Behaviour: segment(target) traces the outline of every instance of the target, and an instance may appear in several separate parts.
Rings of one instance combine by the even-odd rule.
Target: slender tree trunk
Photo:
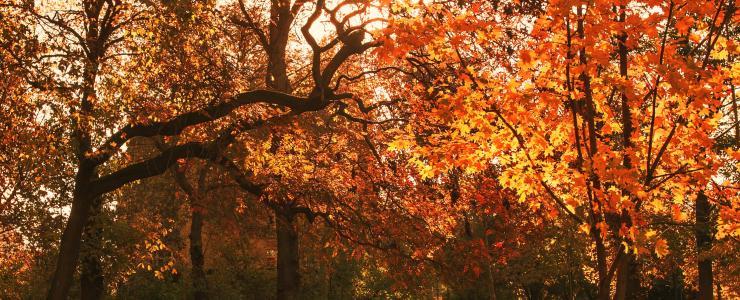
[[[600,220],[596,215],[592,202],[599,202],[595,192],[601,188],[601,183],[599,177],[592,169],[589,175],[589,180],[591,187],[589,190],[589,201],[592,237],[594,240],[597,252],[597,266],[599,278],[599,290],[598,299],[604,300],[609,298],[610,278],[608,278],[608,272],[606,262],[606,250],[599,229],[596,225]],[[586,71],[582,71],[579,75],[579,80],[583,83],[584,99],[583,116],[588,135],[584,137],[584,145],[588,145],[587,150],[590,158],[597,154],[598,148],[595,120],[596,114],[596,107],[593,100],[590,75]],[[578,19],[576,26],[576,33],[580,39],[585,38],[584,23],[584,11],[580,6],[577,11]],[[584,47],[578,50],[578,62],[584,66],[588,64],[588,56]],[[575,104],[573,104],[574,114],[574,128],[577,128],[577,121],[575,118]],[[582,154],[580,153],[579,163],[583,162]],[[580,152],[580,143],[578,151]]]
[[[84,234],[82,247],[83,247],[81,263],[80,283],[81,291],[81,299],[86,300],[95,300],[102,299],[105,292],[104,278],[103,274],[102,263],[100,259],[102,240],[102,229],[99,221],[102,205],[102,199],[99,197],[92,201],[91,213],[92,214],[88,220]]]
[[[733,83],[731,81],[730,85],[731,91],[732,106],[733,110],[734,121],[733,128],[734,126],[735,138],[734,136],[735,145],[737,145],[740,140],[740,119],[738,115],[738,109],[735,91],[735,87]]]
[[[597,298],[600,300],[608,300],[610,295],[611,280],[609,279],[607,274],[608,272],[606,262],[606,250],[602,239],[600,235],[600,230],[596,227],[594,222],[592,222],[590,227],[591,229],[592,238],[594,241],[596,247],[598,274],[599,283],[598,286],[598,294]],[[595,214],[593,210],[589,213]]]
[[[291,11],[290,4],[291,1],[280,0],[272,2],[270,17],[269,32],[269,43],[267,51],[268,53],[268,67],[266,77],[266,84],[269,88],[289,94],[292,90],[289,78],[287,74],[286,53],[287,44],[289,39],[291,26],[295,17]]]
[[[191,228],[189,237],[190,239],[190,253],[192,269],[193,291],[194,300],[203,300],[208,299],[207,292],[207,282],[204,267],[204,259],[202,238],[203,218],[202,212],[196,209],[193,209],[191,220]]]
[[[199,170],[197,189],[189,182],[185,174],[173,166],[172,172],[177,183],[187,196],[191,211],[191,223],[189,237],[189,251],[191,263],[191,276],[193,292],[193,298],[196,300],[203,300],[208,299],[208,287],[206,275],[204,269],[204,256],[202,234],[204,223],[203,199],[205,199],[206,179],[208,171],[208,167]],[[156,141],[157,147],[162,148],[158,141]]]
[[[698,291],[697,299],[702,300],[709,300],[713,299],[713,281],[712,260],[710,254],[712,243],[712,232],[710,216],[711,210],[711,206],[704,191],[700,191],[697,197],[695,210],[696,214],[696,227],[695,232],[698,255]]]
[[[609,300],[611,281],[607,276],[607,256],[600,229],[596,225],[601,219],[594,207],[595,196],[589,187],[588,192],[588,219],[591,237],[595,245],[597,262],[598,282],[598,294],[597,296],[599,300]],[[578,170],[584,172],[583,168],[584,158],[581,149],[581,138],[579,134],[578,115],[580,111],[577,107],[576,101],[570,96],[570,92],[574,92],[574,87],[571,81],[571,66],[569,62],[566,66],[566,88],[569,92],[568,97],[572,116],[572,120],[574,135],[578,157],[576,165]],[[575,54],[572,50],[572,38],[570,18],[569,15],[566,20],[566,24],[567,34],[566,38],[568,49],[567,56],[568,62],[575,58]],[[590,183],[596,188],[600,185],[597,177],[591,170],[589,178]],[[579,35],[583,33],[581,21],[577,30]],[[583,60],[579,56],[579,62]],[[596,149],[591,149],[591,153]]]
[[[640,292],[640,288],[639,267],[637,258],[631,251],[627,250],[623,257],[618,263],[616,292],[615,299],[638,299]],[[628,154],[629,150],[632,146],[631,137],[633,131],[629,99],[626,92],[626,88],[621,87],[621,110],[623,131],[622,136],[623,166],[627,169],[632,169],[632,163]],[[618,36],[618,48],[620,76],[624,79],[628,81],[628,50],[626,45],[628,36],[627,32],[623,31]],[[625,224],[629,227],[633,225],[628,211],[623,210],[621,214],[621,225]],[[621,5],[616,8],[619,10],[619,22],[626,22],[626,5]],[[634,200],[634,199],[626,189],[622,193]],[[630,244],[631,240],[626,242]]]
[[[277,248],[277,299],[282,300],[290,300],[298,298],[300,287],[299,260],[299,245],[298,236],[294,222],[294,215],[289,211],[284,211],[279,209],[275,211],[276,218]]]

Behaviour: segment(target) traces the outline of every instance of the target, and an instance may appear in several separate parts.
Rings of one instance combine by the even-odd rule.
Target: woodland
[[[740,80],[740,19],[735,0],[11,0],[0,0],[0,299],[705,299],[740,299],[740,125],[737,97]]]

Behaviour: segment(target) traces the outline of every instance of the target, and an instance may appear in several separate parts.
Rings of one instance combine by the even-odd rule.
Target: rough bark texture
[[[707,197],[702,190],[698,195],[696,201],[696,228],[695,233],[698,252],[698,290],[697,299],[704,300],[708,300],[713,299],[713,279],[712,260],[709,255],[712,245],[711,207]]]
[[[282,300],[297,299],[300,291],[299,258],[299,245],[298,236],[294,222],[294,217],[291,213],[280,210],[276,210],[276,228],[278,249],[277,260],[277,299]]]

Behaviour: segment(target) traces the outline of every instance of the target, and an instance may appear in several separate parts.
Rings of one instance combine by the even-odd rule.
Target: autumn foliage
[[[738,15],[735,0],[690,1],[670,0],[491,0],[452,1],[368,0],[150,1],[128,0],[0,0],[0,298],[242,299],[246,297],[288,299],[408,298],[463,299],[723,299],[739,297],[740,196],[738,171],[740,128],[736,86],[740,76]]]

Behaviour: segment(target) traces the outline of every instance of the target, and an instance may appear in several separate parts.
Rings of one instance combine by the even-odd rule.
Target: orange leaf
[[[655,248],[655,252],[658,257],[662,257],[668,254],[669,252],[667,243],[664,239],[660,239],[656,241]]]

